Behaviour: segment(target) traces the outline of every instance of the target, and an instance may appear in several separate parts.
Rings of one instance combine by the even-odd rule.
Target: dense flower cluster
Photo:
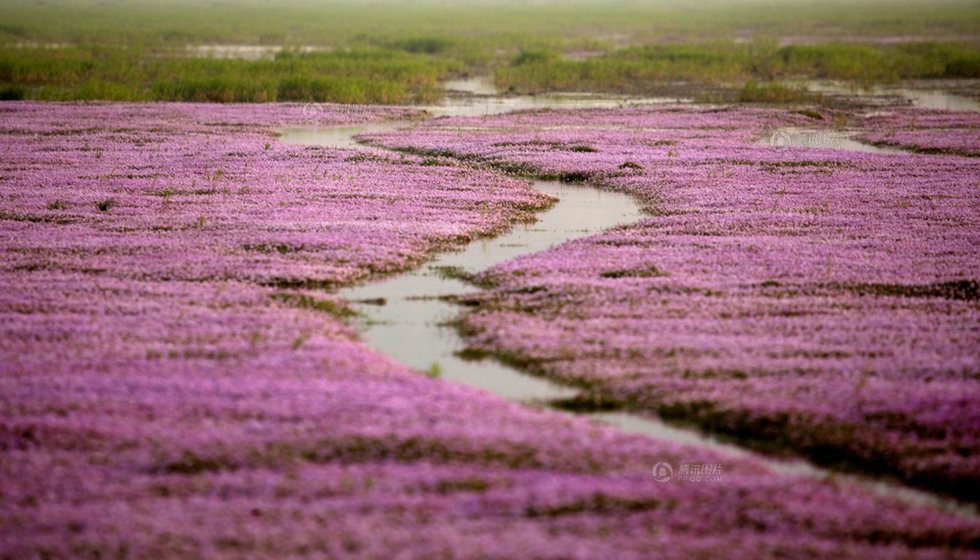
[[[909,109],[897,109],[883,112],[877,112],[858,120],[864,130],[860,136],[863,141],[878,145],[895,146],[914,151],[930,153],[945,153],[969,156],[980,156],[980,130],[975,112],[965,112],[929,111]]]
[[[287,106],[79,105],[0,103],[0,251],[0,557],[420,557],[688,558],[692,556],[918,558],[967,557],[980,538],[976,520],[894,501],[848,484],[777,475],[751,460],[615,432],[581,419],[512,404],[476,391],[414,374],[363,346],[337,318],[344,305],[318,289],[413,265],[435,248],[498,230],[546,202],[518,180],[414,157],[281,145],[267,127],[302,122],[300,108]],[[724,464],[724,484],[657,483],[649,470],[660,461]],[[391,111],[337,111],[317,115],[335,123],[392,116]]]
[[[773,110],[662,108],[601,112],[546,112],[494,117],[477,122],[435,121],[408,134],[376,136],[371,140],[410,151],[448,153],[512,170],[589,181],[636,194],[653,214],[640,223],[502,264],[484,275],[496,287],[483,296],[483,305],[465,318],[464,330],[474,348],[504,354],[549,376],[590,386],[599,402],[643,409],[690,421],[761,446],[796,450],[824,463],[889,474],[970,500],[980,499],[980,314],[977,271],[980,264],[980,162],[969,158],[782,148],[757,143],[767,129],[805,125],[806,116]],[[979,115],[929,113],[922,120],[978,123]]]

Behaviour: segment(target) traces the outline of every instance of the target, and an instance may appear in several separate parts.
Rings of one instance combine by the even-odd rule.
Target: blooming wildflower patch
[[[288,557],[642,557],[684,558],[700,555],[755,558],[792,556],[877,558],[967,556],[980,537],[975,521],[878,496],[856,486],[773,474],[751,460],[623,434],[580,419],[518,405],[411,372],[360,344],[339,318],[349,311],[323,289],[414,266],[436,249],[498,231],[548,203],[520,181],[484,171],[387,154],[282,145],[270,127],[302,124],[307,116],[296,106],[134,105],[4,103],[0,105],[0,282],[0,557]],[[589,291],[602,296],[604,283],[641,284],[663,278],[657,258],[638,267],[627,248]],[[655,483],[649,471],[656,463],[722,465],[725,480],[716,484]],[[335,108],[317,113],[318,124],[405,116],[401,110]],[[594,239],[576,245],[587,252],[602,246]],[[554,273],[575,280],[571,268]],[[627,229],[601,238],[633,235]]]
[[[472,121],[436,120],[408,134],[373,135],[371,141],[414,152],[443,153],[505,169],[590,182],[635,194],[646,203],[652,216],[638,223],[496,266],[482,278],[495,286],[464,319],[463,329],[473,349],[497,353],[544,375],[590,387],[595,400],[693,422],[766,449],[801,452],[822,463],[890,475],[976,502],[980,468],[980,309],[977,271],[980,264],[980,161],[958,156],[884,154],[775,147],[756,143],[769,129],[807,125],[806,116],[782,110],[668,107],[625,110],[523,113]],[[902,118],[976,128],[980,116],[962,113],[908,112]]]
[[[977,157],[980,156],[980,128],[978,128],[976,113],[970,112],[959,113],[935,110],[893,109],[889,111],[879,112],[860,119],[860,125],[866,130],[859,136],[863,141],[878,145],[893,146],[924,153],[944,153]]]

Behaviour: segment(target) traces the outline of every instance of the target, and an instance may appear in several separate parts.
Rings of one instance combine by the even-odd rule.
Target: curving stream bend
[[[552,246],[638,220],[642,214],[639,204],[629,196],[581,184],[570,185],[555,181],[533,181],[531,187],[559,201],[537,215],[535,224],[518,224],[508,232],[495,238],[476,240],[461,250],[439,254],[435,259],[417,269],[337,291],[361,316],[355,323],[365,343],[415,370],[437,374],[441,379],[482,389],[514,402],[537,403],[574,397],[578,390],[513,368],[494,359],[470,360],[458,355],[466,347],[455,328],[446,324],[456,318],[460,308],[443,296],[471,294],[479,289],[444,271],[453,270],[476,273],[512,258],[545,250]],[[731,456],[750,458],[777,473],[847,480],[891,497],[976,516],[976,509],[944,497],[886,481],[830,471],[801,459],[787,460],[775,459],[717,439],[693,429],[670,425],[652,416],[620,412],[588,414],[592,418],[626,432],[712,449]],[[352,149],[365,149],[356,139],[358,134],[406,129],[415,124],[406,120],[329,128],[281,130],[281,142]],[[440,115],[473,115],[473,102],[450,98],[450,103],[440,107]],[[559,102],[552,105],[568,106]]]

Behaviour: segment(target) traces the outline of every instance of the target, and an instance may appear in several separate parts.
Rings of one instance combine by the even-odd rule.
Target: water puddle
[[[349,149],[363,146],[353,138],[359,134],[382,133],[406,128],[411,125],[413,121],[398,120],[386,121],[345,126],[309,128],[285,128],[280,130],[280,141],[291,144],[308,145],[315,145]]]
[[[932,109],[942,109],[952,111],[980,111],[980,101],[969,97],[950,93],[939,90],[927,90],[900,88],[884,90],[892,94],[901,96],[909,100],[912,105],[916,107]]]
[[[888,104],[890,100],[897,98],[902,102],[917,108],[932,109],[940,109],[952,111],[980,111],[980,100],[969,97],[948,92],[933,86],[920,87],[877,85],[866,87],[862,87],[844,82],[834,81],[811,81],[804,83],[809,91],[820,93],[868,98],[880,98],[881,104]]]
[[[444,89],[451,93],[459,93],[475,95],[498,95],[500,93],[495,85],[491,76],[471,76],[462,78],[454,79],[443,82]]]
[[[558,199],[554,205],[537,215],[534,224],[520,224],[499,237],[474,241],[460,250],[442,253],[422,267],[363,285],[349,287],[338,292],[362,317],[355,322],[364,342],[401,363],[444,380],[485,390],[509,400],[533,404],[575,397],[577,389],[525,373],[493,359],[470,360],[459,356],[466,344],[450,324],[459,315],[459,307],[444,296],[460,296],[479,290],[459,278],[458,271],[473,274],[518,256],[539,252],[558,244],[638,220],[643,215],[637,201],[626,195],[579,184],[571,185],[555,181],[534,181],[531,188]],[[897,484],[825,470],[800,459],[782,460],[761,455],[689,428],[668,424],[654,417],[623,412],[592,413],[588,417],[626,432],[718,451],[729,456],[746,458],[777,473],[848,481],[886,496],[976,517],[976,509],[945,498]],[[338,148],[359,148],[355,135],[397,129],[411,123],[390,122],[321,129],[289,129],[281,131],[282,142],[321,145]],[[452,116],[472,114],[467,103],[451,103],[441,106]]]

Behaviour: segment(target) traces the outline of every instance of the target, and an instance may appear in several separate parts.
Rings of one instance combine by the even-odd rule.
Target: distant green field
[[[51,100],[75,100],[98,99],[122,101],[155,100],[226,102],[327,101],[357,103],[405,104],[431,102],[441,97],[438,81],[458,66],[452,61],[380,49],[304,54],[279,53],[274,60],[222,60],[206,58],[161,58],[135,48],[89,46],[63,49],[0,48],[0,84],[0,97]]]
[[[772,41],[758,41],[747,44],[725,42],[701,44],[659,45],[622,49],[600,57],[583,60],[568,60],[553,52],[525,52],[509,64],[496,69],[496,83],[504,89],[525,92],[558,91],[595,91],[625,93],[646,93],[664,81],[687,81],[705,83],[727,83],[751,80],[820,79],[852,80],[863,83],[889,82],[903,79],[964,78],[980,78],[980,49],[971,44],[923,42],[878,46],[835,43],[778,47]],[[752,90],[749,95],[754,96],[760,91]]]
[[[0,98],[225,101],[330,101],[376,103],[426,103],[440,98],[439,80],[456,74],[493,72],[502,88],[530,92],[563,89],[643,93],[665,80],[725,83],[798,77],[821,77],[880,82],[905,78],[978,77],[977,31],[980,27],[980,13],[975,2],[946,0],[928,5],[904,0],[868,1],[754,0],[711,1],[692,7],[660,1],[564,2],[553,0],[531,3],[516,0],[455,2],[395,0],[290,0],[281,4],[257,0],[195,2],[188,0],[15,0],[0,2]],[[286,48],[275,58],[259,60],[220,60],[192,57],[188,47],[225,44],[262,45]],[[869,39],[899,37],[914,38],[914,44],[871,45]],[[319,52],[298,54],[310,46]]]

